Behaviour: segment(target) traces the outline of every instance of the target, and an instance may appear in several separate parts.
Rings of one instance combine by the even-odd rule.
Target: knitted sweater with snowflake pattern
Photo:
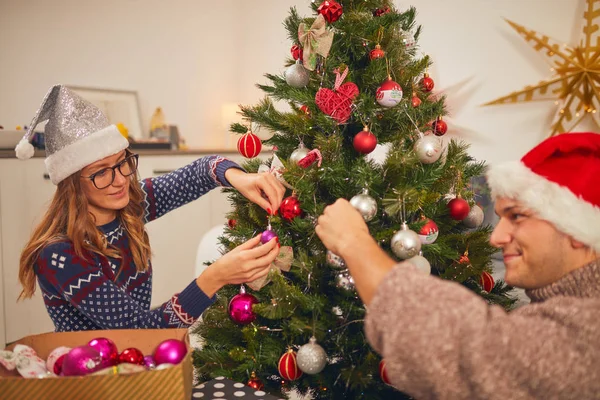
[[[138,272],[129,247],[129,238],[118,218],[108,224],[98,227],[104,234],[108,243],[120,251],[121,259],[103,257],[93,253],[85,253],[83,258],[76,255],[72,241],[67,240],[49,244],[42,250],[34,268],[47,310],[54,323],[56,331],[69,331],[111,329],[187,327],[192,324],[215,299],[207,296],[197,285],[195,280],[160,306],[151,310],[152,272],[151,264],[146,272]],[[143,180],[141,184],[144,194],[145,222],[149,222],[201,196],[219,185],[230,186],[225,177],[225,171],[230,168],[239,168],[236,163],[217,156],[202,157],[190,164],[169,174]]]

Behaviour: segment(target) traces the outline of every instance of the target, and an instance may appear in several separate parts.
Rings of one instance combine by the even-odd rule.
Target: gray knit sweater
[[[500,306],[490,306],[480,297],[458,284],[421,274],[408,263],[398,265],[388,274],[378,289],[369,308],[366,324],[367,337],[371,344],[385,359],[389,377],[394,386],[418,399],[504,399],[600,399],[600,259],[592,263],[576,270],[549,286],[526,292],[533,302],[507,314]]]

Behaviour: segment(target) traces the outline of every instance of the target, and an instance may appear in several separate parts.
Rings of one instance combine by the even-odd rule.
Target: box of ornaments
[[[28,336],[12,344],[0,354],[0,398],[5,400],[12,399],[78,399],[184,399],[191,399],[193,374],[187,329],[124,329],[119,330],[64,332]]]

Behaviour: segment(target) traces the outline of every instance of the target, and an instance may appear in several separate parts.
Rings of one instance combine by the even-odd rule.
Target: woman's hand
[[[227,284],[239,284],[253,281],[266,275],[269,273],[271,263],[275,260],[279,253],[279,245],[277,237],[267,243],[262,245],[260,243],[260,234],[233,249],[211,265],[196,279],[197,284],[204,292],[207,296],[211,297],[222,287]]]
[[[225,172],[225,177],[231,185],[249,200],[258,205],[272,215],[278,210],[285,193],[285,187],[271,174],[267,172],[259,173],[246,173],[236,168],[230,168]]]
[[[323,214],[318,219],[318,223],[315,229],[316,233],[327,248],[336,254],[343,257],[346,248],[352,248],[360,245],[364,238],[370,237],[369,231],[367,226],[359,212],[345,199],[338,199],[334,204],[326,207]]]

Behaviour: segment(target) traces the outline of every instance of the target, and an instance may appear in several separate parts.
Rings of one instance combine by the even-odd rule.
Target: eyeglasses
[[[118,163],[111,167],[105,168],[98,171],[89,176],[83,176],[81,178],[90,179],[97,189],[104,189],[111,185],[114,181],[117,168],[123,177],[128,177],[134,174],[137,170],[139,155],[130,153],[127,157]]]

